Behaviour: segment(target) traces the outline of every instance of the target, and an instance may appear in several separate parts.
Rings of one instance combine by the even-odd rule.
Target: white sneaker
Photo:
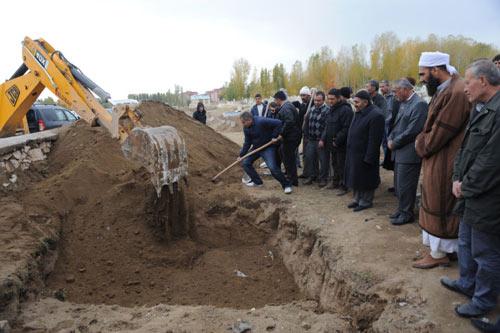
[[[245,184],[251,181],[251,179],[246,172],[243,172],[243,176],[241,180],[243,184]]]
[[[268,168],[266,162],[262,162],[259,167],[263,169]]]
[[[246,186],[251,187],[261,187],[264,185],[262,184],[255,184],[255,183],[251,181],[247,183],[245,183]]]
[[[284,192],[286,194],[291,194],[292,192],[292,187],[288,186],[290,187],[285,187]]]
[[[241,181],[243,184],[247,184],[247,183],[251,182],[251,179],[249,178],[243,177],[241,180]]]

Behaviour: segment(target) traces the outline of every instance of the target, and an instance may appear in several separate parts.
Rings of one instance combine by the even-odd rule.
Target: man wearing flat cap
[[[373,201],[375,189],[379,186],[380,182],[379,166],[380,160],[380,147],[383,138],[385,125],[385,119],[380,109],[372,103],[369,93],[365,90],[361,90],[354,96],[354,102],[356,110],[348,133],[346,151],[345,180],[345,185],[354,191],[354,201],[347,206],[356,212],[373,207]]]
[[[426,85],[428,93],[431,97],[429,105],[428,116],[422,132],[417,137],[415,144],[417,153],[422,159],[422,169],[423,175],[421,193],[421,204],[419,216],[419,223],[422,229],[423,244],[430,247],[430,252],[413,264],[413,268],[427,269],[439,266],[447,266],[450,262],[449,256],[458,250],[458,234],[459,218],[453,211],[456,200],[452,193],[452,179],[454,159],[461,144],[467,122],[469,118],[471,106],[464,92],[464,84],[454,67],[450,65],[449,55],[441,52],[422,52],[419,62],[419,72],[420,80]]]

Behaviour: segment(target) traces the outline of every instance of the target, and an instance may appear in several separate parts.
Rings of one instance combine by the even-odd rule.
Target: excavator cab
[[[86,121],[93,126],[99,125],[106,128],[112,137],[121,141],[123,153],[126,157],[143,165],[149,171],[158,199],[165,191],[164,187],[168,187],[169,196],[177,197],[182,186],[178,185],[187,179],[187,153],[184,140],[173,126],[147,127],[141,123],[141,114],[136,105],[121,105],[114,107],[111,113],[104,108],[100,101],[107,102],[111,96],[88,77],[76,66],[67,60],[62,53],[54,48],[44,39],[33,40],[26,36],[22,44],[23,63],[15,72],[10,79],[0,85],[0,137],[15,135],[20,123],[22,124],[28,110],[42,92],[45,87],[56,95],[65,106],[75,112]]]

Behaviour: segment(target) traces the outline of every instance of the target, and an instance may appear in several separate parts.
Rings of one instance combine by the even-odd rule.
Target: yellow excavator
[[[0,85],[0,137],[15,135],[18,128],[23,124],[26,114],[45,88],[49,89],[53,93],[70,109],[77,113],[83,119],[93,126],[100,125],[106,128],[112,137],[119,139],[122,143],[122,149],[126,157],[143,165],[151,174],[152,181],[159,197],[163,186],[168,185],[172,189],[172,185],[180,181],[187,176],[187,154],[184,141],[179,135],[174,127],[168,126],[154,127],[146,127],[141,124],[141,112],[132,105],[120,105],[113,108],[111,112],[107,111],[99,101],[97,97],[106,103],[110,98],[110,94],[101,88],[84,74],[80,69],[68,61],[61,52],[56,50],[46,41],[42,39],[33,40],[27,36],[22,43],[22,53],[23,63],[15,72],[10,79]]]
[[[106,128],[112,137],[122,142],[122,151],[127,158],[138,162],[148,170],[159,199],[164,207],[167,203],[165,201],[186,203],[180,183],[187,180],[187,154],[185,143],[173,126],[148,127],[141,124],[141,112],[134,105],[121,105],[114,107],[111,112],[105,109],[97,98],[104,102],[110,100],[110,95],[91,80],[77,67],[68,61],[61,52],[52,47],[48,42],[42,39],[33,40],[27,36],[22,43],[22,55],[23,63],[15,72],[10,79],[0,85],[0,138],[15,135],[18,128],[24,126],[26,114],[46,87],[59,98],[66,107],[74,111],[83,119],[93,126],[99,125]],[[180,209],[169,203],[165,217],[156,217],[162,219],[178,216],[174,213]],[[186,221],[163,221],[167,223],[184,224]],[[186,227],[181,225],[184,232]],[[164,228],[169,229],[168,224]]]

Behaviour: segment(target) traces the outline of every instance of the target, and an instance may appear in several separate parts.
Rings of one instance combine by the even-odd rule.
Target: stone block
[[[34,148],[36,149],[31,149],[28,153],[28,155],[32,162],[40,161],[45,159],[47,157],[43,154],[42,149],[38,148]]]

